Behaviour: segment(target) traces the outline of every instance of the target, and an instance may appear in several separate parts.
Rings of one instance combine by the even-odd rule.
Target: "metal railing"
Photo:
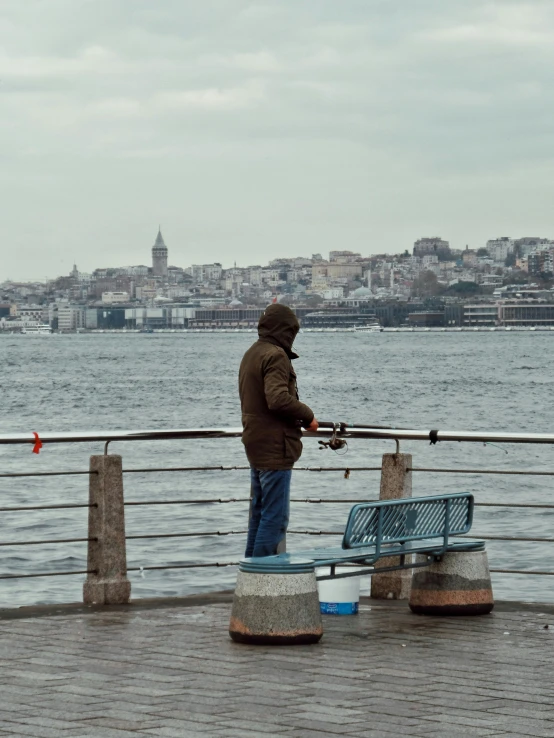
[[[554,444],[554,434],[464,432],[432,430],[420,430],[326,423],[315,433],[305,432],[304,436],[340,442],[356,439],[395,441],[397,454],[401,441],[425,441],[432,444],[443,442],[533,444]],[[104,456],[108,456],[109,445],[115,442],[237,438],[242,434],[241,428],[211,428],[205,429],[139,430],[72,433],[43,433],[39,439],[42,444],[104,443]],[[507,475],[553,477],[554,470],[543,470],[454,468],[410,467],[405,471],[418,474]],[[123,508],[176,505],[220,505],[249,502],[249,497],[234,497],[182,498],[159,500],[122,500]],[[211,465],[207,466],[140,467],[121,470],[123,475],[161,473],[221,472],[250,469],[247,465]],[[213,530],[171,533],[156,533],[125,535],[124,540],[139,540],[246,535],[246,530]],[[10,541],[0,541],[0,548],[9,547],[87,543],[90,563],[90,548],[98,545],[102,536],[91,535],[89,526],[89,535],[84,537]],[[40,477],[88,476],[90,484],[99,475],[96,469],[89,470],[29,471],[0,473],[0,479]],[[48,511],[83,508],[90,512],[98,509],[98,502],[65,504],[1,506],[0,512]],[[382,472],[382,466],[346,466],[297,466],[294,471],[316,473],[339,472],[348,478],[354,472]],[[126,571],[168,570],[234,566],[236,561],[190,562],[158,566],[126,567]],[[100,577],[99,569],[89,566],[85,569],[9,574],[0,573],[0,579],[81,575]],[[542,510],[554,510],[554,504],[545,503],[477,502],[479,507]],[[291,502],[310,505],[325,504],[354,504],[367,498],[350,498],[292,497]],[[484,540],[529,543],[554,543],[554,538],[534,536],[479,535]],[[37,444],[36,434],[0,435],[0,445]],[[491,568],[492,573],[554,576],[554,571],[505,568]],[[288,534],[313,536],[342,535],[342,530],[300,530],[290,529]]]
[[[408,440],[439,442],[519,443],[542,444],[554,444],[554,433],[521,433],[433,430],[423,430],[342,423],[326,423],[320,423],[320,428],[315,432],[304,431],[305,437],[330,437],[334,435],[346,439],[389,439],[397,441]],[[62,433],[40,433],[41,443],[64,443],[129,441],[222,438],[236,438],[242,436],[242,428],[174,429],[78,432]],[[13,444],[35,444],[37,439],[33,433],[0,434],[0,445]]]

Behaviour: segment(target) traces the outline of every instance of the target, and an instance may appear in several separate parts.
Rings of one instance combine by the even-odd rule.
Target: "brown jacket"
[[[307,427],[315,416],[310,408],[299,401],[296,383],[296,375],[290,361],[298,356],[291,349],[299,328],[298,320],[290,308],[275,303],[266,309],[259,322],[258,328],[259,340],[248,349],[242,360],[239,373],[239,390],[241,402],[243,430],[242,439],[250,465],[260,469],[291,469],[302,453],[301,426]]]

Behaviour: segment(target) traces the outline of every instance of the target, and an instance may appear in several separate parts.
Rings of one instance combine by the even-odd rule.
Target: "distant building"
[[[553,273],[553,261],[552,252],[541,250],[529,254],[527,258],[527,263],[528,267],[527,270],[531,275],[538,275],[542,273]]]
[[[538,250],[548,250],[554,247],[554,241],[545,238],[537,237],[523,237],[514,241],[514,243],[517,248],[518,252],[521,257],[526,257],[528,254]]]
[[[234,308],[206,309],[200,309],[196,310],[195,316],[189,320],[189,327],[194,328],[208,329],[225,328],[256,328],[260,318],[265,308],[252,308],[236,307]]]
[[[427,327],[439,327],[445,325],[445,315],[444,311],[423,311],[413,312],[408,314],[408,322],[410,326]]]
[[[432,254],[427,254],[422,257],[422,265],[424,269],[428,269],[434,265],[438,265],[438,257],[435,252]]]
[[[58,307],[58,329],[61,331],[71,331],[87,327],[86,326],[86,315],[87,309],[83,306],[78,306],[67,304],[60,304]]]
[[[461,326],[463,321],[463,305],[458,303],[453,304],[449,304],[445,305],[444,313],[445,321],[445,325],[450,326]]]
[[[506,327],[513,326],[554,326],[554,304],[534,304],[506,303],[500,306],[500,317],[501,321]]]
[[[351,263],[361,258],[361,254],[349,251],[343,250],[345,251],[331,251],[329,254],[329,262],[346,263]]]
[[[513,253],[515,247],[515,243],[513,239],[508,237],[500,237],[500,238],[488,240],[486,246],[489,255],[498,263],[502,263],[505,261],[509,254]]]
[[[418,240],[414,243],[413,255],[416,256],[422,257],[429,254],[435,254],[440,258],[448,258],[450,255],[450,247],[449,242],[444,240],[439,237],[425,237]]]
[[[465,251],[463,251],[462,258],[462,262],[464,267],[468,267],[475,266],[478,260],[476,251],[467,247]]]
[[[466,305],[463,306],[463,324],[470,326],[494,326],[498,324],[499,320],[499,308],[497,304],[485,303],[480,304]]]
[[[153,275],[158,277],[167,278],[168,272],[168,249],[163,239],[160,228],[158,232],[154,246],[152,248],[152,269]]]
[[[120,292],[106,292],[102,293],[102,303],[106,304],[121,303],[125,303],[129,302],[129,292],[118,291]]]
[[[194,281],[198,283],[205,282],[212,282],[221,280],[223,272],[222,264],[218,263],[211,264],[193,265],[188,269]]]
[[[36,305],[17,305],[12,305],[11,314],[12,316],[20,318],[24,321],[42,321],[44,310],[42,306]]]
[[[312,281],[318,282],[322,278],[329,280],[344,278],[351,279],[362,279],[363,269],[362,264],[352,263],[345,263],[335,262],[331,263],[323,262],[312,265]]]
[[[363,312],[346,309],[338,309],[334,310],[325,310],[315,311],[307,314],[303,317],[301,322],[302,328],[340,328],[342,329],[360,327],[365,327],[369,324],[376,324],[378,320],[374,310],[368,310]]]

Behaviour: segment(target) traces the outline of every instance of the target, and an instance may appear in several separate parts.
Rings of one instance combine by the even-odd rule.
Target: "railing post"
[[[412,468],[412,454],[384,454],[382,458],[382,468],[380,488],[380,500],[389,500],[412,497],[412,472],[407,470]],[[412,573],[410,569],[382,574],[374,574],[371,578],[371,597],[377,599],[409,599],[410,594]],[[376,569],[399,564],[399,557],[382,558],[376,565]],[[412,557],[406,557],[407,562]]]
[[[88,537],[96,540],[90,540],[88,546],[88,570],[97,573],[87,575],[83,590],[84,604],[127,604],[130,598],[131,586],[127,576],[124,507],[122,466],[122,457],[118,455],[102,455],[90,457],[89,507],[89,520]]]

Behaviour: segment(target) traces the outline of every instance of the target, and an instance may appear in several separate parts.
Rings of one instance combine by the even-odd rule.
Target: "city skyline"
[[[151,222],[161,220],[176,263],[192,263],[199,252],[205,262],[263,264],[268,254],[294,255],[348,248],[365,254],[403,252],[418,234],[442,234],[455,248],[478,247],[499,233],[551,233],[554,135],[551,68],[554,61],[554,5],[540,0],[454,0],[447,4],[432,0],[405,5],[399,13],[395,4],[294,0],[176,2],[58,0],[54,3],[4,1],[0,29],[0,90],[3,157],[0,184],[3,277],[33,279],[69,272],[75,260],[86,271],[98,264],[131,264],[149,248]]]
[[[353,330],[361,326],[370,330],[402,325],[403,321],[429,329],[467,325],[554,327],[554,240],[537,237],[512,238],[505,236],[488,240],[484,249],[452,249],[449,242],[438,236],[417,238],[411,252],[371,257],[347,250],[334,250],[324,255],[277,258],[264,265],[235,266],[225,270],[220,263],[195,264],[185,267],[169,263],[169,250],[159,226],[151,251],[151,266],[144,264],[97,268],[91,273],[80,271],[75,263],[70,274],[43,284],[8,282],[0,283],[0,331],[4,334],[35,332],[129,329],[142,331],[229,328],[255,329],[260,313],[269,302],[285,301],[310,323],[305,327]],[[373,323],[368,324],[369,307],[373,309]]]
[[[8,275],[2,275],[2,267],[0,263],[0,284],[10,282],[49,283],[68,274],[89,273],[106,270],[116,271],[135,266],[142,266],[150,268],[154,276],[167,277],[167,266],[186,270],[190,270],[193,266],[201,264],[220,264],[224,272],[233,268],[246,269],[256,266],[264,267],[275,261],[299,258],[311,260],[315,253],[265,254],[265,261],[247,264],[238,262],[231,256],[227,262],[215,261],[210,262],[201,258],[202,254],[197,254],[198,259],[191,259],[188,253],[189,263],[180,263],[173,255],[175,250],[167,246],[165,238],[162,234],[162,224],[158,224],[157,236],[144,253],[138,254],[139,258],[133,263],[123,264],[109,263],[100,265],[96,263],[90,270],[82,269],[75,259],[71,260],[71,268],[65,272],[36,279],[30,278],[15,279]],[[454,252],[468,250],[476,252],[480,249],[486,249],[487,245],[503,241],[514,242],[535,239],[540,242],[548,239],[548,244],[545,248],[552,249],[553,240],[545,234],[532,236],[496,236],[488,238],[482,244],[472,247],[467,243],[464,248],[455,247],[448,239],[442,239],[440,235],[430,236],[421,236],[415,239],[404,249],[391,252],[378,251],[362,253],[349,249],[331,249],[327,254],[320,254],[325,262],[330,254],[345,251],[359,254],[362,260],[378,257],[390,258],[396,256],[405,258],[407,250],[409,255],[416,254],[418,245],[423,243],[436,241],[445,245]]]

